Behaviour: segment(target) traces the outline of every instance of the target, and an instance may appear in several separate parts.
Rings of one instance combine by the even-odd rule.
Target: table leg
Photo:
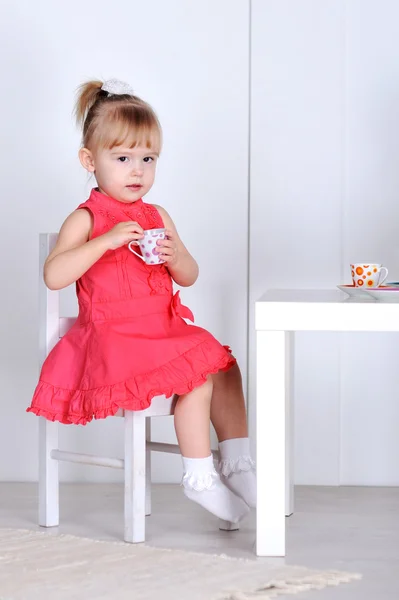
[[[286,405],[286,352],[288,333],[281,331],[257,331],[257,375],[256,379],[257,385],[256,393],[257,489],[256,552],[257,556],[285,556],[285,470],[286,466],[285,449],[286,421],[285,413]]]
[[[286,394],[285,400],[286,402],[286,450],[285,473],[286,484],[285,499],[285,514],[287,517],[293,514],[294,510],[294,401],[294,361],[295,357],[294,350],[294,332],[286,332],[286,366],[285,370],[286,386],[285,390]]]

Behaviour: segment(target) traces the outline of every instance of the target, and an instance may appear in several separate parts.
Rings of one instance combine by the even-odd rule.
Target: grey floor
[[[399,488],[362,488],[298,487],[296,491],[296,512],[287,521],[287,563],[319,568],[328,568],[362,573],[362,581],[334,588],[301,594],[297,598],[303,600],[399,600]],[[153,515],[147,518],[147,544],[162,547],[183,549],[257,559],[254,555],[255,529],[253,514],[244,521],[239,532],[225,533],[217,530],[217,520],[197,506],[185,499],[179,486],[155,485],[153,489]],[[86,484],[66,484],[61,486],[61,524],[59,528],[49,530],[50,534],[65,533],[99,539],[120,540],[123,535],[123,491],[120,485]],[[4,484],[0,485],[0,527],[36,529],[37,490],[34,484]],[[278,564],[285,559],[272,559]]]

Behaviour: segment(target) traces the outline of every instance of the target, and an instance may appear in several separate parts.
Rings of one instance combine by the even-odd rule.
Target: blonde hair
[[[152,107],[136,95],[126,94],[110,94],[106,91],[102,90],[103,82],[98,80],[93,80],[83,84],[78,88],[75,109],[75,114],[78,125],[82,127],[82,146],[94,151],[101,149],[110,149],[114,147],[123,145],[132,148],[138,146],[145,146],[159,153],[162,145],[162,130],[158,119]]]

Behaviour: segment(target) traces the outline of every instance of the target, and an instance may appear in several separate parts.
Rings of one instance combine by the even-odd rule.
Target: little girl
[[[95,176],[98,187],[92,190],[89,199],[68,216],[61,228],[56,246],[47,258],[44,269],[44,280],[49,289],[59,290],[75,282],[79,304],[79,315],[75,324],[53,349],[44,363],[29,411],[53,421],[80,424],[115,414],[120,408],[133,411],[146,409],[155,395],[179,396],[175,410],[175,427],[184,467],[183,488],[186,496],[223,520],[237,523],[256,503],[254,464],[250,456],[244,399],[240,371],[228,347],[222,345],[206,330],[186,323],[183,319],[194,321],[191,311],[180,303],[179,291],[173,295],[173,281],[180,286],[192,286],[198,277],[198,265],[183,243],[171,218],[164,208],[142,202],[153,185],[157,161],[161,150],[161,128],[153,109],[133,93],[128,85],[115,79],[105,82],[91,81],[80,86],[76,107],[77,118],[83,129],[83,143],[78,155],[84,168]],[[166,228],[165,240],[158,240],[156,251],[164,262],[156,265],[147,264],[128,250],[128,243],[142,240],[144,229]],[[219,441],[220,454],[219,473],[214,468],[210,445],[210,419],[214,425]]]

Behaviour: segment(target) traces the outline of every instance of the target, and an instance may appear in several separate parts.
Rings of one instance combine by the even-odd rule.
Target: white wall
[[[38,232],[58,230],[65,216],[87,197],[91,185],[76,159],[80,138],[71,118],[75,87],[88,77],[117,77],[129,81],[137,92],[154,105],[163,125],[165,142],[156,185],[147,200],[163,204],[174,218],[181,235],[200,263],[201,278],[194,288],[183,291],[183,301],[193,308],[197,323],[211,330],[221,341],[232,346],[246,374],[247,291],[248,73],[249,3],[238,0],[152,1],[120,0],[117,5],[101,0],[58,2],[43,0],[2,1],[0,24],[2,89],[0,96],[2,123],[1,168],[2,172],[1,267],[1,358],[0,480],[35,480],[37,476],[37,418],[25,412],[37,379],[37,330]],[[62,444],[86,452],[122,455],[122,420],[110,419],[83,427],[62,426]],[[73,465],[62,465],[63,480],[120,480],[121,473]],[[154,455],[154,480],[179,481],[180,457]],[[173,426],[163,419],[154,426],[154,440],[173,441]],[[62,304],[67,313],[75,307],[71,290]]]
[[[390,270],[390,281],[399,279],[398,224],[399,220],[398,117],[399,40],[397,34],[399,4],[394,0],[252,0],[251,208],[250,228],[251,248],[251,304],[268,288],[333,288],[337,283],[350,281],[349,262],[365,260],[383,262]],[[298,334],[296,349],[296,391],[295,407],[296,429],[296,482],[310,484],[399,485],[398,386],[399,336],[387,334]],[[250,372],[253,383],[253,339],[252,335]],[[255,413],[251,408],[251,423],[254,428]],[[250,402],[254,392],[251,384]]]
[[[390,271],[390,281],[399,279],[399,143],[398,113],[399,109],[399,41],[398,37],[399,5],[395,0],[365,1],[353,0],[347,3],[346,17],[345,106],[346,131],[344,183],[346,200],[343,209],[343,236],[342,255],[345,265],[353,258],[371,256],[384,262]],[[341,368],[342,389],[341,402],[341,466],[340,479],[343,483],[387,485],[399,485],[399,438],[398,434],[399,414],[398,390],[399,386],[399,336],[394,334],[373,334],[375,335],[343,336]]]

